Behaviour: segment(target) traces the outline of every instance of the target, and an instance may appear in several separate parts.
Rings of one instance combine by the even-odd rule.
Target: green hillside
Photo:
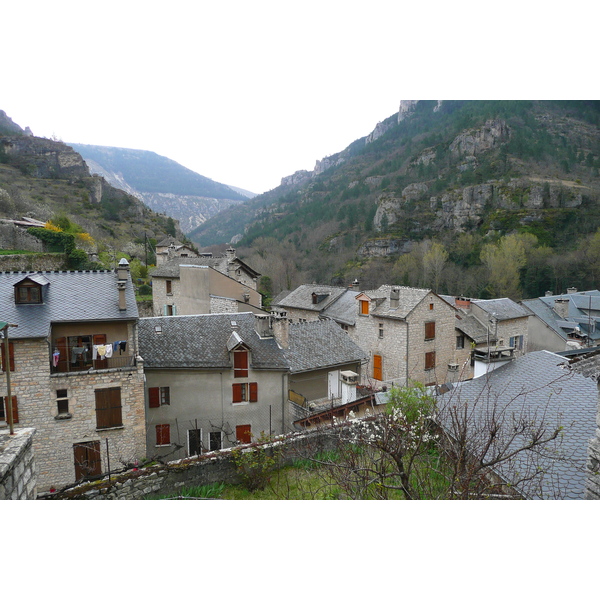
[[[591,252],[600,223],[600,101],[420,101],[400,120],[394,114],[380,124],[383,134],[372,142],[364,137],[327,161],[334,166],[319,174],[311,173],[296,185],[284,185],[214,217],[189,234],[201,247],[239,239],[239,254],[271,278],[274,292],[305,281],[347,283],[356,276],[365,286],[392,283],[435,287],[440,292],[486,297],[490,295],[537,296],[548,290],[561,291],[565,286],[591,287],[599,284]]]

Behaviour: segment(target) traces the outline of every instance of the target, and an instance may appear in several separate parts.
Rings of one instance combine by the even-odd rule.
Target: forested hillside
[[[191,239],[203,246],[229,241],[237,235],[239,255],[268,277],[264,283],[271,293],[306,282],[346,284],[356,277],[367,287],[388,283],[431,287],[439,292],[481,297],[508,296],[516,299],[563,291],[568,286],[587,288],[600,285],[600,101],[422,101],[412,104],[409,111],[393,115],[378,125],[377,134],[362,138],[327,160],[328,168],[322,172],[302,172],[284,180],[285,184],[240,206],[220,214],[190,234]]]

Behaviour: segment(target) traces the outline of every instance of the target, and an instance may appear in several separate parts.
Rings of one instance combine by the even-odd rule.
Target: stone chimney
[[[289,348],[289,320],[284,317],[282,318],[273,318],[272,323],[273,333],[276,340],[281,348],[285,349]]]
[[[395,288],[390,291],[390,308],[393,309],[397,309],[399,305],[399,289]]]
[[[360,291],[360,285],[358,279],[355,278],[353,282],[349,285],[349,289]]]
[[[465,309],[463,310],[469,311],[471,307],[471,303],[470,299],[461,297],[455,297],[455,305],[460,308]]]
[[[549,297],[553,295],[553,292],[551,291],[546,291],[545,293],[545,297]]]
[[[561,319],[566,319],[568,316],[569,300],[562,298],[557,298],[554,302],[554,309]]]
[[[128,278],[129,280],[129,275],[130,269],[128,261],[123,257],[119,262],[116,272],[117,272],[117,287],[119,294],[119,310],[126,310],[127,308],[126,298],[125,291]]]
[[[567,288],[567,294],[573,294],[577,293],[577,288],[571,287],[572,288]]]

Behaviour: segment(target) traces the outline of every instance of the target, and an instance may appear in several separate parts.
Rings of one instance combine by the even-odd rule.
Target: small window
[[[156,426],[156,446],[166,446],[170,445],[170,424],[160,424]]]
[[[188,456],[194,456],[199,455],[203,452],[202,445],[202,429],[189,429],[188,432]]]
[[[369,301],[365,300],[360,300],[360,314],[363,315],[368,315],[369,313]]]
[[[464,345],[465,341],[464,335],[459,335],[457,336],[456,337],[456,349],[464,349]]]
[[[209,447],[210,451],[214,451],[222,449],[222,431],[214,431],[209,433]]]
[[[65,418],[70,417],[69,409],[68,390],[64,389],[56,390],[57,402],[57,418]]]
[[[425,325],[425,340],[431,340],[435,339],[436,331],[435,323],[436,322],[432,321],[430,322],[426,322]]]
[[[19,304],[34,304],[41,303],[41,286],[33,283],[25,283],[15,287],[15,302]]]
[[[1,398],[0,405],[0,421],[4,421],[8,422],[9,418],[9,409],[8,396],[6,396]],[[13,424],[18,424],[19,421],[17,397],[13,395],[12,398],[12,412]]]
[[[378,336],[379,334],[379,339],[382,339],[384,336],[384,327],[383,323],[379,323],[379,331]]]
[[[159,407],[163,405],[170,405],[170,387],[152,387],[148,389],[149,395],[149,408],[155,408]]]
[[[175,310],[173,305],[165,305],[165,316],[172,316],[175,314]]]
[[[437,352],[433,351],[431,352],[427,352],[425,355],[425,370],[427,370],[434,369],[436,365],[436,353]]]
[[[435,304],[431,303],[429,305],[429,310],[432,311],[434,310],[434,305]]]
[[[172,293],[172,281],[170,280],[166,280],[166,293],[167,295],[171,295]]]
[[[255,381],[250,383],[232,384],[232,403],[258,402],[258,385]]]
[[[234,351],[234,378],[244,377],[248,377],[248,352],[245,350]]]

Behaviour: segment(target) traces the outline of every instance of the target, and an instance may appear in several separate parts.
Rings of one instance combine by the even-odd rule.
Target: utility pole
[[[2,331],[4,338],[4,362],[3,367],[6,373],[7,397],[6,403],[10,435],[14,435],[13,410],[12,395],[10,377],[10,351],[8,331],[8,327],[16,327],[19,325],[2,322],[0,322],[0,331]]]

